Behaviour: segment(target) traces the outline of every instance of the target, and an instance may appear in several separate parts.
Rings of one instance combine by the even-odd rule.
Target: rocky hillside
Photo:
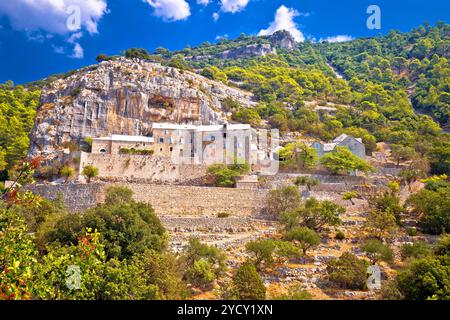
[[[202,52],[197,52],[193,55],[185,57],[189,60],[200,61],[214,59],[239,59],[244,58],[265,56],[269,54],[277,54],[277,49],[295,50],[298,49],[298,44],[289,32],[284,30],[275,32],[274,35],[258,37],[249,42],[236,40],[229,48],[220,48],[220,46],[215,45],[211,46],[214,47],[213,52],[207,54],[203,54],[209,50],[207,48]]]
[[[95,137],[113,134],[148,135],[153,122],[166,122],[201,124],[221,124],[227,119],[222,109],[222,101],[228,97],[245,105],[253,104],[251,94],[205,78],[196,74],[152,63],[120,58],[114,61],[105,61],[96,66],[83,68],[67,78],[56,80],[43,90],[34,128],[32,132],[30,154],[53,158],[66,142],[79,141],[86,137]]]

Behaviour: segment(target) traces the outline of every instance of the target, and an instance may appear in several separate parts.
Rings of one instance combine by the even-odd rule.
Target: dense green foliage
[[[166,238],[164,229],[148,205],[131,200],[132,193],[122,188],[108,189],[107,202],[82,215],[75,214],[69,219],[59,201],[53,204],[29,192],[22,192],[19,186],[32,174],[37,165],[33,162],[21,164],[19,184],[6,190],[7,198],[0,202],[0,299],[95,299],[99,300],[114,299],[184,299],[189,295],[179,259],[165,248]],[[47,236],[56,234],[61,237],[56,241],[48,241]],[[117,202],[113,202],[112,197],[120,195]],[[35,234],[29,232],[37,230]]]
[[[414,114],[413,106],[431,115],[445,126],[448,121],[449,107],[449,64],[448,60],[449,26],[439,22],[436,27],[422,26],[407,33],[392,31],[388,36],[360,39],[343,43],[300,43],[297,51],[279,49],[276,55],[271,54],[263,57],[249,57],[226,59],[220,57],[221,53],[228,50],[254,44],[269,43],[268,37],[242,36],[235,40],[221,39],[217,44],[205,43],[195,48],[188,47],[177,52],[160,51],[154,52],[167,62],[174,56],[184,56],[192,67],[206,76],[253,92],[261,103],[256,109],[261,118],[268,120],[271,125],[285,131],[301,131],[327,140],[343,132],[360,136],[368,146],[368,153],[374,150],[375,139],[397,143],[400,136],[402,144],[414,144],[414,136],[426,141],[425,136],[431,137],[433,143],[439,143],[439,128],[429,117]],[[303,104],[305,100],[315,100],[332,102],[337,109],[335,116],[317,114],[310,106]],[[330,65],[344,75],[345,80],[337,77]],[[189,60],[194,56],[203,58]]]
[[[30,141],[28,136],[31,132],[33,126],[39,99],[40,91],[30,91],[21,86],[12,87],[12,83],[7,83],[0,86],[0,171],[11,168],[16,162],[24,157],[27,153]]]
[[[426,242],[416,242],[411,245],[405,245],[401,248],[402,258],[406,259],[406,265],[401,269],[393,280],[382,293],[385,299],[431,300],[448,300],[450,297],[450,236],[445,234],[438,240],[433,249]]]
[[[419,225],[422,230],[428,233],[435,234],[439,234],[443,232],[450,232],[450,183],[446,181],[445,175],[443,178],[431,179],[426,183],[425,188],[417,193],[412,195],[408,198],[407,203],[412,208],[414,212],[420,216]]]
[[[147,250],[154,250],[160,252],[164,249],[167,243],[167,236],[161,223],[155,214],[153,209],[150,205],[133,201],[129,190],[124,190],[120,187],[107,189],[106,203],[88,210],[82,215],[77,215],[69,214],[62,217],[56,222],[53,228],[42,235],[45,243],[57,243],[61,245],[77,244],[78,239],[86,228],[90,228],[99,232],[108,258],[128,259],[134,255],[143,253]],[[120,192],[121,196],[117,196]]]
[[[440,300],[446,300],[450,299],[450,256],[442,256],[428,259],[420,259],[412,261],[410,265],[399,273],[396,278],[397,287],[403,295],[405,299],[412,300],[423,300],[427,299]]]
[[[361,39],[346,43],[332,44],[322,44],[320,49],[333,64],[349,79],[360,79],[382,90],[387,90],[394,95],[403,96],[403,92],[411,93],[413,105],[417,108],[432,115],[443,124],[448,124],[450,96],[449,57],[450,27],[444,23],[440,22],[434,28],[426,24],[415,29],[408,33],[401,33],[397,31],[392,31],[384,37]],[[392,111],[400,113],[408,111],[405,109],[380,110],[386,112]]]

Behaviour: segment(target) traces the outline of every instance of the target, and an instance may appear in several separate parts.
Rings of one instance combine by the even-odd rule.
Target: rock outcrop
[[[185,57],[189,60],[199,61],[213,59],[237,59],[255,57],[264,56],[270,54],[277,54],[277,49],[298,50],[298,45],[296,41],[289,31],[284,30],[278,31],[269,36],[260,37],[266,40],[262,43],[254,43],[244,44],[234,48],[211,55],[203,55],[191,56]]]
[[[273,46],[289,50],[294,50],[298,49],[298,47],[297,43],[294,38],[289,31],[283,30],[276,32],[270,36],[269,35],[269,40],[272,44]]]
[[[220,54],[220,59],[236,59],[255,56],[264,56],[268,54],[276,54],[276,48],[269,44],[253,44],[225,51]]]
[[[253,105],[251,94],[205,78],[193,73],[151,63],[120,58],[114,61],[104,61],[98,65],[84,68],[64,79],[56,80],[43,90],[40,107],[38,109],[34,128],[32,132],[30,154],[43,156],[48,159],[53,158],[62,149],[64,144],[70,141],[80,141],[86,137],[106,136],[111,134],[148,135],[153,122],[165,122],[199,124],[221,124],[227,120],[222,110],[222,102],[227,96],[245,105]]]

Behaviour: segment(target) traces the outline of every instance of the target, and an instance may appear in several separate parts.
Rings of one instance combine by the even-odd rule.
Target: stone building
[[[196,164],[209,164],[220,162],[234,163],[240,161],[245,161],[250,164],[255,160],[258,149],[253,134],[251,126],[247,124],[199,125],[201,126],[183,124],[163,123],[152,123],[152,137],[137,136],[115,135],[108,137],[93,138],[92,153],[97,154],[101,153],[113,155],[123,153],[120,149],[135,150],[133,151],[151,150],[155,156],[170,158],[174,160],[180,159],[184,162]]]
[[[361,158],[365,158],[366,153],[365,152],[365,146],[361,138],[355,138],[346,134],[342,134],[333,140],[329,143],[316,142],[312,143],[311,147],[315,149],[320,159],[324,154],[329,153],[333,151],[338,147],[346,147],[355,155]]]
[[[170,156],[174,159],[178,156],[184,161],[192,161],[204,164],[209,164],[219,162],[228,161],[232,163],[240,161],[245,161],[249,163],[252,161],[252,129],[250,125],[246,124],[200,125],[202,126],[172,124],[168,123],[154,123],[152,129],[156,147],[156,154],[160,154],[164,156]]]
[[[154,138],[152,137],[137,136],[121,135],[112,135],[109,137],[105,137],[93,138],[92,145],[92,153],[117,154],[121,154],[121,149],[148,150],[154,150]]]

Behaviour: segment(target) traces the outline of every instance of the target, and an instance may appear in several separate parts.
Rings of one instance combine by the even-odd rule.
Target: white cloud
[[[292,8],[288,8],[282,4],[277,10],[275,14],[275,18],[273,22],[271,22],[268,28],[260,30],[259,35],[270,35],[280,30],[285,30],[290,32],[297,42],[303,42],[305,38],[302,32],[298,29],[297,25],[293,19],[301,15],[298,11]]]
[[[197,4],[203,5],[206,6],[212,1],[210,0],[197,0]]]
[[[79,43],[75,43],[75,44],[72,55],[70,57],[74,58],[81,59],[84,57],[84,51],[83,49]]]
[[[12,1],[0,1],[0,16],[7,16],[11,22],[11,26],[15,29],[25,31],[29,40],[41,42],[53,38],[55,34],[62,36],[66,42],[73,46],[73,51],[70,57],[80,59],[84,57],[84,50],[78,41],[83,35],[83,30],[92,35],[98,33],[98,23],[103,16],[108,13],[107,4],[106,0],[16,0]],[[65,47],[52,45],[55,52],[61,54],[67,52]]]
[[[223,34],[225,35],[220,35],[216,36],[215,40],[218,41],[225,39],[228,39],[229,35],[228,37],[228,34]]]
[[[219,20],[220,16],[219,13],[216,12],[212,14],[214,15],[212,16],[214,21],[215,21],[215,22]]]
[[[234,13],[239,12],[245,9],[249,2],[249,0],[221,0],[221,11],[225,12],[229,12]]]
[[[154,9],[154,15],[161,18],[166,21],[173,21],[184,20],[190,16],[190,7],[188,3],[184,0],[143,0],[147,3]]]
[[[80,14],[79,29],[85,29],[91,34],[97,33],[97,25],[102,16],[107,13],[107,5],[106,0],[15,0],[13,1],[0,1],[0,15],[8,16],[11,22],[12,27],[19,30],[34,31],[41,31],[59,34],[65,34],[73,32],[67,27],[67,22],[73,12],[68,10],[73,6],[77,6],[80,10]]]
[[[324,39],[320,39],[320,41],[326,41],[331,43],[340,42],[344,42],[353,40],[354,38],[348,35],[338,35],[334,36],[331,36]]]
[[[77,42],[77,40],[79,40],[82,36],[83,35],[82,32],[78,32],[73,34],[67,39],[67,43],[68,42],[73,44]]]
[[[53,50],[57,53],[60,54],[64,54],[65,52],[65,48],[60,46],[52,45]]]

